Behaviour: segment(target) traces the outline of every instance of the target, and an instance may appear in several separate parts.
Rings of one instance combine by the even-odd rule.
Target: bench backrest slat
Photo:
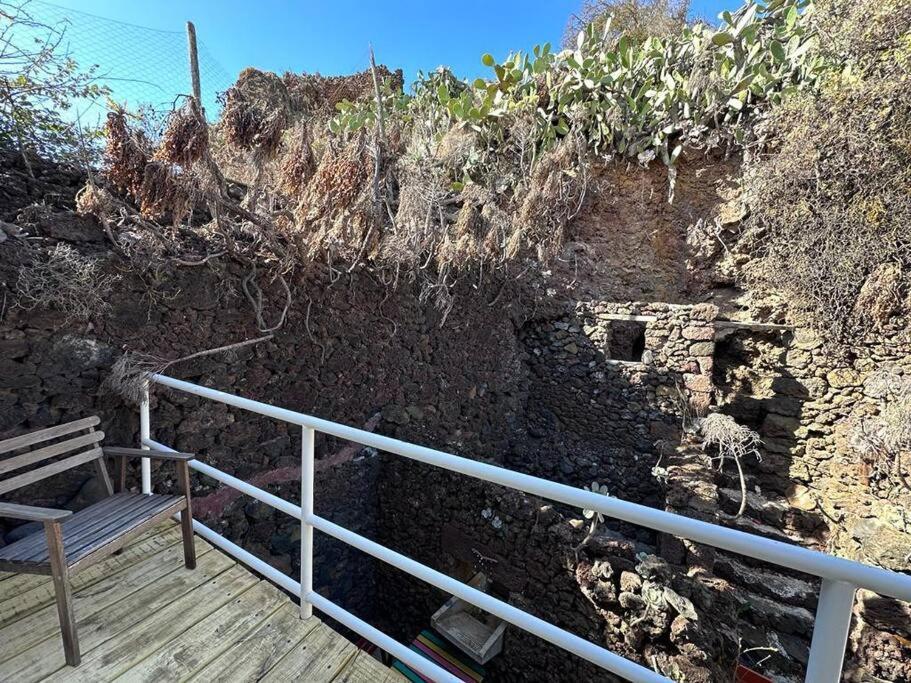
[[[80,435],[70,439],[19,455],[0,460],[0,474],[4,474],[39,462],[101,441],[105,433],[101,431],[93,431],[87,434]]]
[[[0,481],[0,495],[4,494],[67,470],[92,461],[101,458],[103,454],[101,448],[96,447],[90,450],[44,466],[8,479]]]
[[[21,435],[0,441],[0,454],[35,445],[41,442],[53,439],[97,426],[100,422],[99,417],[94,416]]]

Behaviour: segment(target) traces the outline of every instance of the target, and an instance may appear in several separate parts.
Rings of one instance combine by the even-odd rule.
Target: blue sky
[[[176,92],[187,91],[182,33],[186,19],[193,20],[204,48],[202,76],[204,90],[226,87],[246,65],[276,71],[320,72],[325,75],[345,74],[367,68],[369,43],[373,45],[378,62],[404,70],[407,82],[413,79],[419,69],[430,70],[445,63],[458,75],[470,79],[490,72],[480,64],[480,56],[487,51],[500,59],[510,52],[549,41],[558,46],[568,17],[578,9],[581,0],[461,0],[447,3],[411,0],[362,1],[352,0],[190,0],[52,0],[55,6],[160,31],[117,30],[82,15],[75,15],[35,0],[31,7],[35,15],[72,16],[70,51],[79,63],[100,63],[114,77],[132,76],[138,82],[116,81],[112,87],[123,89],[124,97],[137,99],[153,91],[164,101],[173,97],[161,83],[175,83]],[[693,0],[695,14],[713,20],[721,10],[737,8],[739,0]]]

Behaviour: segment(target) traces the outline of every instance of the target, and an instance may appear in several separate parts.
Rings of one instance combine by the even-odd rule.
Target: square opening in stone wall
[[[645,348],[645,342],[646,322],[638,320],[615,320],[609,320],[609,333],[606,346],[606,354],[609,359],[628,362],[641,362]]]

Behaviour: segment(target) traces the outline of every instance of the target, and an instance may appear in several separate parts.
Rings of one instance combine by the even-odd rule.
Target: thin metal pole
[[[142,449],[147,450],[150,448],[144,442],[150,438],[149,386],[149,382],[145,382],[142,391],[142,395],[140,405],[140,441]],[[141,463],[141,489],[143,494],[151,494],[151,470],[149,458],[142,458]]]
[[[824,579],[822,582],[815,620],[805,681],[809,683],[839,683],[842,679],[842,667],[852,615],[856,586],[846,582]]]
[[[301,500],[302,521],[301,526],[301,553],[300,604],[301,618],[306,619],[312,617],[312,605],[309,598],[313,591],[312,585],[313,579],[313,525],[307,521],[313,513],[314,484],[315,430],[308,427],[302,427]]]
[[[198,58],[196,31],[194,24],[189,21],[186,24],[188,44],[188,56],[190,73],[193,95],[198,105],[202,110],[201,91]]]

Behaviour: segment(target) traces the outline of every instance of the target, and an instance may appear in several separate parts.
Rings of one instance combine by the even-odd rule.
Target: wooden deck
[[[298,606],[279,590],[197,536],[198,569],[191,571],[184,568],[179,525],[169,521],[133,541],[123,552],[73,575],[74,605],[83,660],[79,668],[66,667],[50,576],[0,573],[0,681],[27,683],[34,681],[292,681],[352,683],[392,683],[406,680],[370,656],[315,617],[301,621]]]

